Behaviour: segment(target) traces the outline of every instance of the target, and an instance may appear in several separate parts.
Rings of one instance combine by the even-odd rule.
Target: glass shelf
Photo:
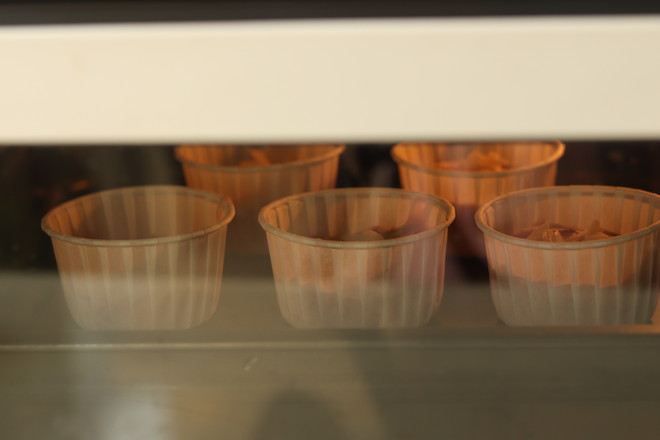
[[[454,347],[462,344],[491,346],[504,343],[511,347],[540,346],[544,344],[571,346],[609,341],[612,345],[647,344],[660,348],[660,324],[656,316],[654,324],[629,326],[573,327],[509,327],[500,322],[491,301],[488,283],[482,276],[459,280],[447,280],[441,306],[428,324],[420,328],[371,330],[332,329],[324,330],[296,329],[285,322],[279,311],[267,257],[243,259],[228,256],[218,310],[209,321],[193,329],[173,331],[89,331],[79,328],[71,318],[65,304],[56,272],[1,272],[0,309],[0,350],[21,349],[92,349],[114,347],[131,348],[230,348],[235,346],[306,348],[317,346],[337,346],[348,345],[414,347]],[[450,258],[447,264],[462,267],[475,266],[475,262],[458,261]],[[250,264],[249,274],[245,270],[245,264]],[[643,336],[638,341],[630,336]]]

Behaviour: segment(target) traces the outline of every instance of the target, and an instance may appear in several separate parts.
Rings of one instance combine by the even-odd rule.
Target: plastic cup
[[[481,205],[497,197],[515,191],[529,188],[555,185],[557,162],[564,153],[564,143],[552,142],[476,143],[404,143],[394,146],[391,153],[398,166],[402,188],[433,194],[444,198],[456,207],[456,219],[449,231],[448,253],[457,256],[485,257],[485,249],[482,235],[474,223],[474,214]],[[438,164],[463,160],[475,151],[485,154],[493,153],[507,161],[510,168],[498,171],[471,171],[440,169]]]
[[[521,191],[498,198],[480,207],[474,219],[485,236],[492,298],[498,315],[503,322],[509,325],[612,325],[649,323],[655,309],[660,287],[660,196],[639,190],[601,186],[559,186]],[[571,242],[546,242],[516,237],[523,229],[546,222],[587,229],[596,219],[602,228],[620,235],[605,239]]]
[[[208,320],[216,310],[221,286],[227,225],[234,217],[234,207],[228,198],[180,186],[141,186],[103,191],[71,200],[51,210],[42,220],[42,228],[51,238],[67,305],[74,319],[81,327],[91,330],[163,330],[191,328]]]
[[[291,196],[268,204],[260,211],[259,222],[266,232],[279,305],[282,315],[292,326],[300,328],[387,328],[420,326],[427,323],[440,304],[444,285],[444,269],[447,229],[454,218],[454,209],[448,201],[431,195],[390,188],[354,188],[322,191]],[[398,228],[399,236],[387,239],[372,240],[375,226],[380,230]]]
[[[344,151],[345,147],[341,145],[288,145],[266,146],[230,145],[183,145],[176,148],[175,153],[178,160],[182,163],[185,179],[188,186],[225,195],[231,198],[236,208],[236,218],[229,227],[228,242],[228,251],[234,253],[267,254],[268,250],[265,235],[258,223],[258,214],[261,207],[270,202],[289,195],[311,191],[335,188],[340,154]]]

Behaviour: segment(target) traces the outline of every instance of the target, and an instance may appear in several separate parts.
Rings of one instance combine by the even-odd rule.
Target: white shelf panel
[[[505,138],[620,139],[647,139],[660,137],[660,15],[586,17],[375,19],[28,26],[0,27],[0,58],[5,60],[0,77],[0,144],[235,142],[286,142],[321,141],[370,142],[408,140]]]

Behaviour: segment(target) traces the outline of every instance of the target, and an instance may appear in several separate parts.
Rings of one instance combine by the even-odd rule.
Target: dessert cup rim
[[[498,197],[480,206],[474,216],[477,227],[482,231],[484,235],[505,243],[522,247],[549,250],[577,250],[599,248],[625,243],[660,230],[660,220],[632,232],[605,239],[601,239],[576,242],[546,242],[517,237],[495,230],[485,222],[485,212],[495,204],[505,199],[519,197],[526,195],[544,194],[551,195],[566,192],[576,192],[582,195],[600,194],[601,195],[623,193],[650,201],[654,199],[660,204],[660,195],[642,190],[624,187],[599,185],[558,185],[554,186],[540,187],[515,191]]]
[[[130,186],[100,191],[74,198],[54,207],[45,214],[41,221],[41,229],[52,238],[73,244],[84,246],[107,247],[130,247],[159,245],[187,241],[210,234],[229,224],[235,215],[235,209],[233,203],[228,197],[206,191],[200,190],[178,185],[142,185],[138,186]],[[49,224],[49,220],[59,211],[87,199],[96,198],[106,195],[121,193],[137,193],[147,191],[155,191],[160,193],[181,194],[204,199],[217,204],[218,208],[227,208],[226,214],[215,223],[205,228],[183,234],[159,237],[155,237],[140,239],[107,239],[79,237],[63,233],[57,230]]]
[[[289,147],[298,146],[303,147],[308,146],[324,146],[333,147],[329,151],[314,157],[282,163],[254,166],[220,165],[205,164],[190,159],[183,156],[181,152],[184,148],[203,146],[202,144],[184,144],[175,147],[175,156],[178,161],[183,164],[195,168],[213,172],[236,173],[248,173],[279,170],[295,167],[302,167],[324,162],[337,156],[345,151],[346,146],[342,144],[320,144],[280,145],[283,147]],[[216,144],[214,145],[207,145],[210,147],[223,146]]]
[[[563,156],[565,149],[565,144],[558,140],[545,142],[555,147],[555,151],[548,157],[536,163],[527,166],[498,171],[478,171],[456,170],[442,170],[430,167],[410,161],[401,157],[398,151],[409,145],[420,145],[420,142],[404,142],[396,144],[391,150],[391,156],[398,165],[408,167],[420,172],[441,176],[445,176],[469,178],[474,178],[501,177],[523,173],[550,165],[554,164]],[[522,141],[518,142],[503,142],[503,144],[523,144],[536,143],[536,141]],[[447,143],[430,143],[431,146],[449,145]],[[489,143],[470,142],[465,144],[484,145]]]
[[[374,187],[360,187],[356,188],[344,188],[307,192],[288,196],[274,201],[261,208],[258,218],[259,223],[264,230],[286,240],[314,247],[341,249],[365,249],[386,248],[419,241],[434,235],[449,227],[455,218],[455,208],[449,201],[441,197],[421,192],[396,188]],[[335,194],[339,195],[350,194],[375,194],[386,195],[396,195],[409,197],[424,198],[439,204],[446,209],[447,217],[442,223],[431,228],[418,233],[396,238],[371,241],[349,241],[331,240],[308,237],[283,230],[269,223],[265,217],[267,212],[292,200],[302,199],[325,194]]]

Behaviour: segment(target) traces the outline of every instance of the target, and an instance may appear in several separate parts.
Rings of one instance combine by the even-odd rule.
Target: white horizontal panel
[[[58,143],[292,142],[296,141],[390,142],[399,140],[511,138],[630,139],[660,138],[660,16],[602,17],[464,18],[136,24],[0,27],[0,144]]]

